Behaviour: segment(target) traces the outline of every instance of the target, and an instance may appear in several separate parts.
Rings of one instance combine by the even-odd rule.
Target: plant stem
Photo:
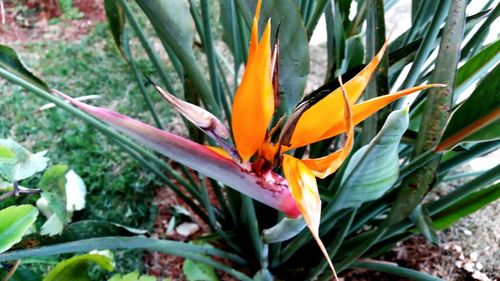
[[[366,0],[371,8],[367,13],[366,49],[367,57],[370,58],[374,57],[378,51],[384,44],[386,35],[385,34],[385,29],[384,6],[383,0]],[[388,83],[387,79],[388,71],[388,55],[385,53],[373,77],[368,84],[364,96],[366,100],[388,93]],[[362,146],[368,144],[376,136],[378,129],[378,114],[376,113],[363,122]],[[385,114],[389,114],[386,111]]]
[[[16,197],[22,194],[37,194],[41,193],[41,190],[39,189],[20,189],[17,181],[14,181],[13,186],[13,190],[0,195],[0,201],[2,201],[13,196],[17,196]]]
[[[134,32],[140,41],[142,46],[146,52],[154,67],[158,73],[162,82],[166,88],[169,92],[174,93],[174,89],[169,81],[168,76],[164,68],[163,69],[163,64],[153,49],[142,28],[138,22],[134,14],[131,10],[126,0],[119,0],[120,5],[121,5],[125,12],[125,14]]]
[[[449,10],[451,0],[441,0],[437,9],[437,13],[434,17],[428,30],[425,35],[415,56],[413,63],[409,72],[401,87],[399,88],[404,89],[409,88],[414,86],[417,80],[421,74],[421,69],[424,65],[430,54],[434,49],[434,43],[438,36],[442,23],[446,18],[447,14],[451,19],[452,14],[448,12]],[[396,102],[396,108],[402,108],[406,99],[402,98]],[[440,49],[440,54],[444,53],[443,49]],[[440,82],[446,82],[445,80]],[[462,34],[463,31],[459,32]]]
[[[439,141],[448,119],[451,113],[451,105],[458,62],[460,58],[460,48],[464,29],[466,0],[453,0],[449,10],[447,22],[444,28],[438,56],[436,62],[436,66],[431,79],[433,83],[440,83],[447,84],[447,87],[438,88],[434,88],[429,91],[424,109],[421,125],[413,153],[414,159],[428,150],[433,150]],[[435,174],[441,158],[439,157],[413,173],[404,179],[392,209],[387,219],[391,225],[400,221],[407,217],[421,201],[425,195],[434,184]]]
[[[144,85],[144,82],[140,74],[140,72],[130,52],[129,43],[128,38],[125,38],[123,44],[123,50],[128,62],[131,67],[132,73],[139,87],[141,93],[151,114],[156,125],[160,129],[164,129],[154,107],[154,105],[150,98]]]

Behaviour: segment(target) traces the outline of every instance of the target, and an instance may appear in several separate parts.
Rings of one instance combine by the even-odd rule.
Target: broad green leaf
[[[452,205],[434,216],[433,217],[433,223],[434,227],[438,230],[443,230],[449,227],[453,224],[460,219],[469,215],[491,203],[499,199],[500,197],[500,182],[491,186],[478,191],[471,194],[457,202]]]
[[[292,111],[302,98],[309,71],[309,57],[308,40],[306,34],[305,28],[295,1],[283,0],[276,0],[272,1],[262,1],[262,6],[259,25],[259,31],[263,32],[265,25],[271,18],[272,34],[276,34],[279,25],[279,76],[280,98],[281,102],[280,109],[288,114]],[[247,11],[254,14],[257,1],[253,0],[244,1]]]
[[[47,163],[49,160],[49,158],[45,157],[46,151],[44,151],[33,154],[25,148],[12,140],[8,139],[0,139],[0,145],[9,149],[14,153],[17,159],[15,163],[0,162],[0,174],[4,176],[9,182],[19,181],[30,177],[36,173],[42,171],[47,167]]]
[[[58,235],[62,233],[64,229],[64,223],[56,214],[52,214],[42,226],[40,232],[41,235],[45,235],[52,236]]]
[[[272,227],[263,231],[262,238],[267,244],[280,242],[288,240],[294,237],[300,233],[307,226],[303,218],[293,219],[287,218],[283,218],[279,223]]]
[[[124,275],[117,274],[111,277],[108,281],[155,281],[157,280],[156,277],[152,276],[144,275],[140,276],[139,272],[135,271]]]
[[[57,264],[45,277],[42,281],[89,281],[91,280],[88,274],[88,267],[90,263],[95,264],[108,271],[110,271],[114,268],[112,260],[105,256],[97,254],[86,254],[84,255],[75,256],[69,259],[63,261]]]
[[[17,158],[14,152],[8,147],[0,144],[0,163],[3,164],[14,164],[17,162]]]
[[[282,186],[262,181],[261,178],[249,173],[242,172],[242,168],[229,159],[223,157],[217,153],[204,146],[173,134],[156,128],[115,112],[102,108],[95,107],[87,105],[61,93],[58,94],[62,96],[76,106],[104,122],[109,124],[123,133],[164,155],[182,164],[235,189],[240,192],[260,202],[283,212],[289,217],[296,218],[300,213],[287,187]],[[278,174],[272,174],[273,177],[280,178]]]
[[[471,58],[463,65],[459,68],[457,73],[456,82],[457,87],[454,94],[454,102],[456,102],[462,92],[474,83],[478,79],[482,77],[488,73],[492,67],[500,61],[500,39],[486,47],[477,54]]]
[[[47,85],[31,73],[27,68],[21,61],[14,50],[11,48],[0,44],[0,67],[33,84],[45,90],[49,90],[48,89]]]
[[[364,49],[361,36],[355,36],[348,38],[346,41],[345,51],[345,55],[346,71],[352,69],[359,66],[363,64],[365,55]],[[345,77],[342,78],[345,79]],[[346,81],[348,81],[347,78]]]
[[[500,138],[500,84],[498,80],[500,76],[500,65],[497,65],[479,84],[470,97],[457,109],[453,113],[443,135],[442,140],[437,149],[440,150],[450,148],[461,142],[473,142],[494,140]]]
[[[123,55],[122,44],[122,36],[124,31],[125,25],[125,17],[123,9],[119,4],[117,0],[104,0],[104,7],[109,27],[116,45],[121,54]]]
[[[194,35],[194,27],[189,10],[189,4],[187,0],[156,0],[152,1],[136,1],[144,11],[159,34],[162,41],[168,45],[172,44],[171,40],[174,39],[179,46],[182,47],[187,54],[194,59],[194,53],[192,48]]]
[[[272,24],[274,35],[279,25],[279,46],[280,50],[279,55],[279,79],[281,107],[282,112],[292,113],[291,112],[303,97],[305,87],[309,70],[309,55],[308,42],[304,26],[294,1],[282,0],[276,0],[274,1],[263,1],[263,5],[261,19],[261,24],[263,24],[266,18],[271,18],[271,21],[276,20]]]
[[[16,243],[20,242],[23,236],[28,229],[34,222],[38,215],[38,210],[34,207],[30,205],[21,205],[17,206],[12,206],[2,210],[0,210],[0,253],[1,253],[7,250]]]
[[[188,281],[198,281],[202,280],[207,281],[217,281],[219,280],[215,272],[214,268],[205,264],[188,259],[186,259],[183,264],[183,273]]]
[[[434,228],[433,223],[426,208],[419,204],[413,211],[410,216],[410,218],[414,223],[427,240],[437,245],[441,244]]]
[[[365,202],[375,200],[384,194],[398,180],[399,169],[398,147],[402,136],[409,124],[408,109],[406,108],[391,113],[388,117],[384,125],[378,134],[369,144],[364,146],[354,153],[346,168],[341,184],[342,188],[347,188],[346,194],[339,205],[338,209],[353,207],[357,207]]]
[[[56,165],[49,168],[44,174],[39,184],[42,191],[42,197],[47,200],[49,209],[58,216],[61,222],[65,223],[67,218],[66,199],[66,174],[68,171],[68,167],[64,165]]]
[[[199,67],[199,63],[194,57],[192,45],[194,30],[189,11],[189,7],[186,0],[166,0],[162,1],[158,0],[149,1],[143,0],[136,0],[137,3],[148,17],[159,36],[167,52],[173,52],[176,57],[171,57],[172,61],[178,60],[182,65],[186,76],[192,83],[208,110],[216,116],[221,117],[220,110],[216,103],[214,95],[211,93],[210,88]],[[184,79],[183,73],[179,73],[179,78]]]

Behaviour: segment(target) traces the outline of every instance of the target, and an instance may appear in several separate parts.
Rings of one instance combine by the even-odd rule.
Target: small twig
[[[3,193],[5,194],[0,195],[0,201],[2,201],[13,196],[17,196],[16,197],[22,194],[38,194],[42,191],[39,189],[23,189],[19,188],[19,186],[18,181],[14,181],[13,186],[13,190],[9,192]]]
[[[14,191],[10,191],[10,192],[5,193],[1,195],[0,196],[0,201],[2,201],[14,195]]]
[[[6,281],[11,280],[9,279],[13,276],[17,269],[20,264],[20,261],[22,260],[16,260],[14,264],[7,274],[3,279],[2,281]]]

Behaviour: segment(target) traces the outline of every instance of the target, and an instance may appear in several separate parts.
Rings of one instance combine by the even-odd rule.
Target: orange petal
[[[363,121],[378,111],[392,102],[404,96],[429,88],[434,87],[440,87],[445,86],[442,84],[429,84],[415,87],[399,91],[395,93],[386,95],[371,99],[355,105],[352,108],[353,122],[355,126]],[[345,131],[345,127],[343,123],[339,121],[334,123],[331,127],[320,139],[324,139],[332,137],[337,135]]]
[[[335,275],[335,270],[326,249],[323,244],[319,236],[319,228],[321,212],[321,202],[315,177],[311,170],[298,159],[286,154],[283,157],[283,172],[288,182],[290,191],[294,200],[310,231],[328,262]]]
[[[254,54],[257,49],[259,40],[258,39],[258,28],[259,18],[261,7],[261,0],[259,0],[257,4],[252,25],[251,35],[249,47],[249,51],[247,63],[250,62]]]
[[[270,22],[268,22],[261,41],[258,46],[253,57],[248,63],[240,85],[235,95],[232,110],[232,125],[234,138],[237,150],[243,161],[247,161],[257,150],[264,141],[268,127],[272,118],[274,110],[274,95],[272,85],[270,63],[271,63],[270,40]]]
[[[214,146],[205,145],[205,147],[206,147],[212,151],[227,159],[232,160],[232,158],[226,150],[220,147]]]
[[[331,128],[336,122],[343,122],[342,113],[342,96],[341,89],[339,88],[332,92],[327,96],[307,110],[301,117],[298,122],[291,139],[291,147],[294,148],[304,146],[319,141],[321,136]],[[387,45],[387,41],[377,54],[366,67],[353,78],[347,82],[344,86],[351,104],[355,103],[360,97],[367,85],[373,73],[382,59]]]
[[[346,92],[342,91],[344,102],[344,127],[347,128],[347,138],[344,147],[324,157],[319,158],[315,159],[310,159],[302,160],[305,165],[312,170],[313,174],[317,177],[321,178],[325,178],[333,173],[341,166],[344,161],[348,156],[352,149],[354,138],[354,126],[352,117],[351,108]],[[343,86],[341,82],[341,89],[343,89]]]

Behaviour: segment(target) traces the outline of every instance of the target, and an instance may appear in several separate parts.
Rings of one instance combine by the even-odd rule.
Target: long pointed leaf
[[[74,105],[101,120],[111,125],[115,128],[162,154],[205,175],[217,180],[260,202],[283,212],[288,216],[293,217],[297,217],[299,212],[295,203],[288,190],[288,186],[283,184],[266,182],[262,179],[246,172],[240,167],[233,162],[223,157],[204,146],[173,134],[158,129],[128,117],[106,109],[91,106],[80,102],[68,96],[60,94]],[[275,174],[275,178],[280,179],[279,175]]]
[[[119,249],[141,249],[166,253],[187,258],[204,263],[226,272],[232,275],[240,280],[251,281],[252,279],[242,273],[205,256],[206,254],[220,257],[231,260],[240,264],[245,264],[245,261],[236,255],[225,252],[206,245],[195,245],[182,242],[140,237],[105,237],[101,238],[88,239],[31,249],[14,251],[0,254],[0,262],[5,261],[21,259],[29,257],[49,256],[54,255],[69,253],[88,252],[92,250]]]
[[[2,68],[31,83],[45,90],[49,90],[48,89],[47,85],[37,77],[30,72],[21,61],[14,50],[11,48],[0,44],[0,68]]]
[[[443,135],[443,140],[435,150],[442,150],[450,148],[460,142],[469,141],[486,141],[500,139],[500,84],[498,80],[500,76],[500,65],[497,65],[493,70],[477,87],[473,93],[453,114],[449,122]]]
[[[476,192],[471,194],[450,206],[443,211],[435,215],[433,222],[434,227],[438,230],[443,230],[447,228],[460,219],[471,214],[485,206],[499,199],[500,197],[500,182],[489,187]]]

